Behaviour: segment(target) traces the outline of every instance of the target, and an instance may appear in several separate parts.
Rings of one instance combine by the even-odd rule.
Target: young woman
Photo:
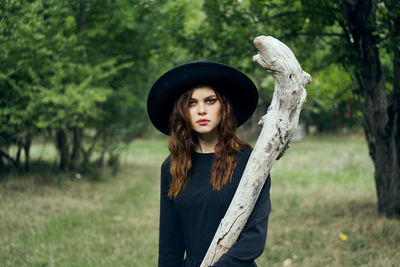
[[[166,73],[157,80],[150,91],[147,104],[150,119],[157,129],[170,136],[169,147],[170,155],[161,166],[161,190],[159,248],[159,267],[198,267],[206,253],[221,220],[230,204],[252,150],[248,144],[238,139],[235,133],[236,128],[245,122],[254,113],[258,100],[257,88],[246,75],[227,65],[210,62],[193,62],[175,68]],[[237,241],[213,266],[237,267],[244,266],[257,266],[254,261],[263,252],[267,234],[268,219],[270,210],[270,179],[269,177],[261,192],[252,214]]]

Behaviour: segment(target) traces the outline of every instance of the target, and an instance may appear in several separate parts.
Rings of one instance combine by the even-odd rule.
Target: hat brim
[[[207,85],[211,87],[227,97],[232,105],[237,122],[239,126],[248,120],[255,110],[258,103],[258,91],[251,79],[237,69],[224,64],[212,62],[191,62],[172,69],[161,76],[153,85],[149,93],[147,101],[147,108],[149,117],[154,126],[164,134],[169,135],[170,131],[169,123],[174,103],[183,93],[200,85]]]

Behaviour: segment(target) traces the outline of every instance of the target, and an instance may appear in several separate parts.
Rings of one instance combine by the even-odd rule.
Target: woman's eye
[[[216,99],[209,99],[205,101],[207,102],[205,103],[209,104],[213,104],[218,100]]]
[[[189,107],[191,107],[195,105],[196,103],[196,101],[194,100],[189,100]]]

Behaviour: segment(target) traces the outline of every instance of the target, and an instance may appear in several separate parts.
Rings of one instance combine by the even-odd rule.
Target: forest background
[[[379,213],[392,217],[400,212],[399,144],[400,62],[400,9],[398,1],[304,0],[300,1],[270,0],[173,1],[169,0],[77,0],[67,1],[45,0],[5,0],[0,2],[0,181],[4,187],[2,195],[12,198],[14,181],[27,180],[37,185],[56,183],[61,189],[68,178],[84,177],[96,182],[111,173],[123,172],[130,168],[121,164],[121,158],[143,140],[156,143],[166,138],[153,129],[146,113],[146,97],[153,82],[168,69],[187,62],[201,60],[216,61],[232,65],[248,74],[256,84],[260,95],[259,106],[254,116],[239,132],[246,140],[255,140],[259,132],[258,120],[265,112],[272,97],[274,78],[252,62],[252,56],[257,52],[251,41],[258,35],[271,35],[281,40],[293,50],[304,70],[312,74],[313,82],[306,87],[308,98],[301,115],[301,123],[309,136],[323,134],[338,135],[356,133],[358,142],[365,135],[366,150],[362,154],[371,162],[366,169],[374,187]],[[46,148],[46,157],[35,157],[39,145]],[[399,255],[391,253],[387,264],[397,262]],[[399,239],[399,225],[395,227],[394,242]],[[381,143],[385,143],[390,154],[379,148]],[[293,260],[293,253],[285,257]],[[386,162],[392,165],[380,168]]]

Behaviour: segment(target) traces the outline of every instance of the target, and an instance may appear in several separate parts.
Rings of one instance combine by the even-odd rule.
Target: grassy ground
[[[157,258],[158,228],[159,174],[160,164],[168,153],[165,140],[157,141],[138,140],[132,144],[122,158],[122,168],[116,177],[106,172],[98,182],[89,182],[85,176],[79,179],[47,172],[35,173],[21,177],[9,177],[0,184],[0,266],[156,266]],[[293,144],[285,156],[275,164],[271,173],[272,179],[271,195],[272,205],[266,250],[257,261],[259,266],[301,266],[400,266],[400,224],[398,220],[388,220],[377,215],[372,163],[368,157],[366,145],[361,137],[320,137]],[[34,152],[43,156],[43,147],[38,146]],[[45,155],[52,155],[46,151]]]

